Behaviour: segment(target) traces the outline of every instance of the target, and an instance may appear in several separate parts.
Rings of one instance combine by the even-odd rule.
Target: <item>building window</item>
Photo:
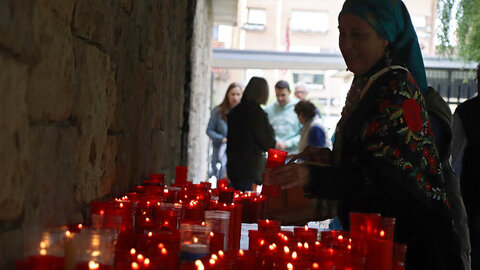
[[[418,36],[419,37],[423,38],[427,38],[431,36],[431,27],[428,25],[426,16],[413,16],[411,17],[412,21],[412,25],[413,24],[415,29]]]
[[[290,30],[293,32],[305,32],[324,33],[328,32],[329,25],[328,20],[328,11],[297,11],[293,10],[291,15],[290,22]]]
[[[248,8],[247,11],[247,18],[246,23],[243,28],[246,30],[254,30],[261,31],[265,30],[266,24],[266,10],[262,9]]]
[[[324,74],[318,74],[306,72],[293,72],[293,79],[294,83],[296,83],[300,81],[302,81],[308,85],[312,85],[316,86],[320,88],[323,88],[324,80]]]

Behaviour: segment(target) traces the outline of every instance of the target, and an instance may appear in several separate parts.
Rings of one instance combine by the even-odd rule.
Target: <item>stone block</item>
[[[92,0],[78,0],[75,5],[75,9],[73,15],[72,31],[74,35],[91,43],[103,50],[107,51],[111,48],[113,41],[113,37],[115,29],[115,19],[118,12],[118,5],[117,1],[111,0],[104,0],[100,1]]]
[[[29,172],[28,161],[28,153],[29,149],[27,144],[28,138],[28,120],[27,107],[25,103],[26,89],[26,79],[28,75],[28,67],[12,59],[0,54],[0,65],[3,69],[0,73],[0,125],[2,130],[0,133],[0,174],[2,178],[2,187],[0,190],[0,220],[8,220],[17,218],[22,213],[24,202],[24,190]]]

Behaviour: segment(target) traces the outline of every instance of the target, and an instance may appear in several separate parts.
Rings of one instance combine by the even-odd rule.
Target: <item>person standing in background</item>
[[[252,190],[253,184],[262,185],[262,175],[265,169],[266,164],[265,153],[270,148],[275,148],[275,134],[273,129],[269,122],[266,114],[259,105],[267,103],[269,91],[267,83],[265,79],[260,77],[252,77],[246,87],[240,104],[233,109],[227,116],[228,129],[227,154],[228,159],[227,164],[227,171],[231,186],[238,190],[245,191]]]
[[[308,96],[308,91],[306,85],[303,81],[300,81],[296,83],[295,86],[294,96],[300,100],[306,100],[307,94]]]
[[[479,122],[480,116],[480,85],[479,81],[480,77],[480,63],[477,67],[477,75],[476,79],[477,85],[477,96],[459,105],[455,111],[453,121],[452,158],[452,162],[455,173],[459,176],[462,195],[467,213],[470,236],[471,250],[471,265],[473,270],[480,270],[480,173],[480,126]]]
[[[277,101],[269,105],[265,108],[265,112],[268,114],[268,118],[275,131],[276,137],[276,144],[275,148],[281,150],[286,151],[290,154],[294,154],[298,153],[298,145],[300,138],[301,125],[294,111],[294,108],[299,99],[290,97],[291,91],[288,82],[281,80],[275,84],[275,90]]]
[[[327,148],[332,148],[331,140],[329,139],[325,128],[321,120],[316,113],[317,109],[314,104],[309,101],[305,100],[300,100],[295,106],[294,110],[297,115],[300,122],[303,126],[301,133],[301,136],[298,148],[298,152],[302,152],[307,146]]]
[[[226,170],[227,158],[226,151],[227,133],[228,129],[227,124],[227,113],[237,105],[239,104],[243,94],[242,87],[236,82],[230,84],[223,99],[222,103],[214,108],[211,113],[206,132],[212,141],[213,146],[212,161],[211,159],[212,173],[210,176],[214,176],[218,179],[223,179],[226,175]],[[217,167],[218,163],[221,166]]]

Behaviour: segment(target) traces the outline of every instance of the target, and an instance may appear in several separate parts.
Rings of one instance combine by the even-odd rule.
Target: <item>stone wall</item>
[[[189,133],[201,131],[203,136],[208,96],[210,36],[191,32],[200,28],[209,33],[209,0],[155,0],[0,0],[0,173],[2,187],[0,193],[0,269],[12,268],[12,261],[24,255],[24,245],[33,236],[30,232],[54,225],[85,221],[89,200],[124,192],[153,172],[164,172],[169,180],[174,177],[174,167],[191,160],[186,150],[197,156],[205,146],[197,146],[199,142],[190,143],[183,138],[198,137]],[[199,107],[193,116],[189,116],[190,101]],[[199,83],[195,88],[189,83]],[[208,78],[201,78],[206,73]]]

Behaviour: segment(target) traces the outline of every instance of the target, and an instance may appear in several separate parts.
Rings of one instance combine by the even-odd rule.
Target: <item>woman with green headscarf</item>
[[[271,174],[270,182],[277,182],[285,188],[302,184],[307,195],[318,198],[337,199],[342,200],[339,216],[345,228],[349,229],[349,212],[370,212],[396,218],[395,242],[407,244],[407,269],[465,269],[460,256],[460,249],[445,189],[445,183],[422,93],[428,89],[420,47],[406,7],[401,0],[346,0],[339,16],[339,47],[348,68],[355,75],[342,112],[342,117],[337,125],[333,154],[324,149],[316,154],[315,161],[322,160],[324,165],[303,163],[286,165],[276,169]],[[304,153],[311,154],[311,149]]]

